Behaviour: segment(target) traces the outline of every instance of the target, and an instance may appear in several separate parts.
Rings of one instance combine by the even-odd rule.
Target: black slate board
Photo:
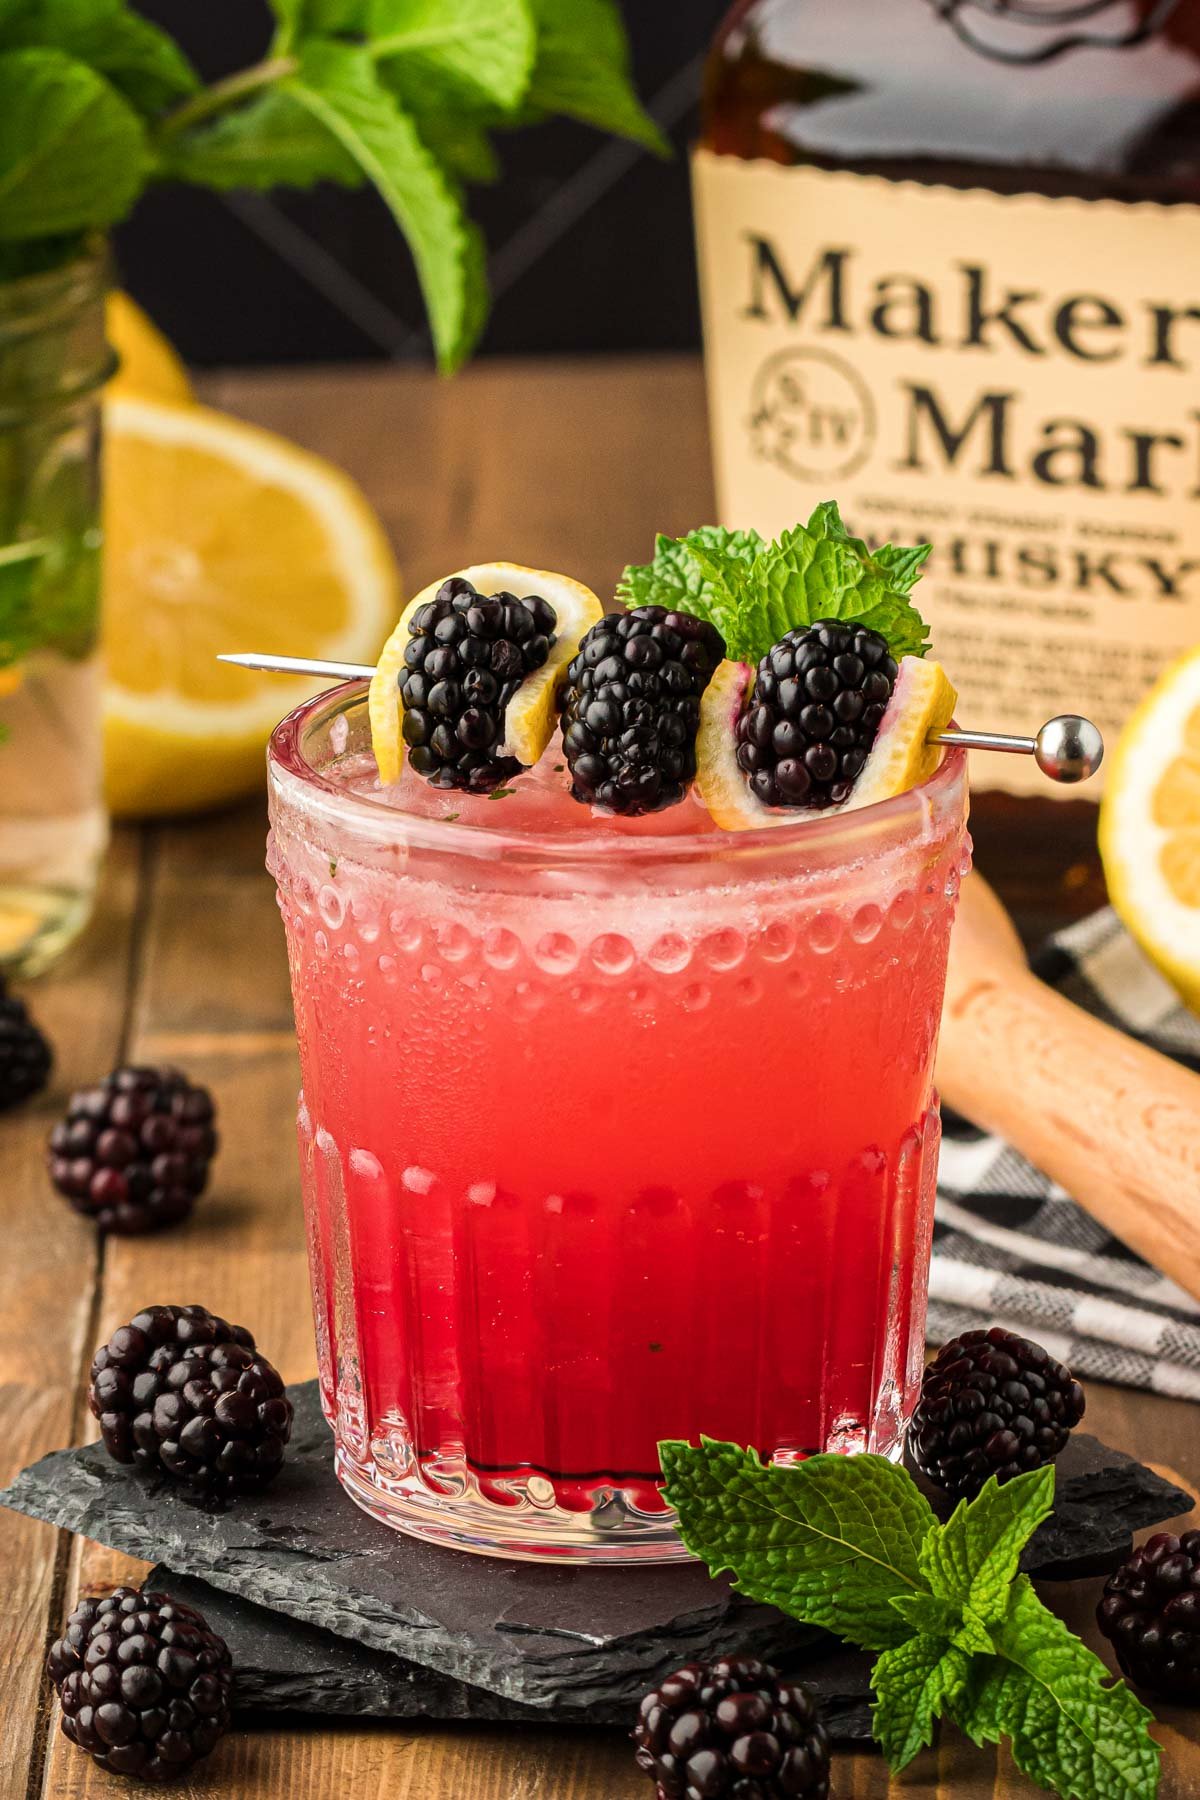
[[[85,1535],[349,1643],[565,1723],[619,1716],[653,1681],[685,1661],[743,1648],[787,1665],[814,1648],[815,1634],[774,1610],[749,1603],[691,1563],[620,1569],[506,1562],[422,1544],[375,1522],[346,1499],[333,1475],[329,1433],[312,1382],[292,1390],[297,1419],[285,1469],[269,1490],[216,1513],[183,1502],[165,1483],[146,1479],[111,1461],[100,1445],[52,1454],[20,1475],[0,1503]],[[1128,1550],[1132,1531],[1188,1510],[1192,1498],[1125,1455],[1077,1433],[1060,1461],[1057,1511],[1032,1540],[1022,1566],[1041,1576],[1088,1573],[1111,1567]],[[388,1692],[400,1692],[404,1675],[391,1668]]]
[[[235,1667],[235,1708],[240,1717],[252,1720],[278,1714],[498,1721],[546,1725],[547,1709],[522,1704],[424,1668],[420,1664],[366,1648],[222,1592],[197,1579],[179,1576],[160,1565],[150,1572],[143,1585],[146,1592],[164,1592],[198,1609],[229,1644]],[[803,1678],[817,1691],[831,1735],[836,1742],[861,1743],[870,1738],[870,1657],[817,1633],[800,1653],[780,1660],[788,1672]],[[633,1693],[614,1692],[583,1708],[554,1708],[553,1723],[630,1726],[641,1690]]]

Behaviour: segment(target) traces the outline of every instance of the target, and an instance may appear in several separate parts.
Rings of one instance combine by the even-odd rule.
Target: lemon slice
[[[183,404],[195,398],[183,363],[169,342],[140,307],[125,293],[117,290],[108,296],[106,307],[106,333],[112,347],[118,354],[119,366],[106,391],[108,397],[130,395]]]
[[[730,830],[758,829],[829,817],[831,812],[848,812],[903,792],[927,779],[938,766],[943,751],[927,742],[928,736],[949,724],[958,697],[941,666],[927,658],[903,657],[893,693],[871,750],[849,798],[840,807],[821,810],[768,808],[753,795],[736,759],[735,726],[752,692],[753,672],[749,665],[723,661],[701,699],[701,716],[696,745],[698,792],[718,826]]]
[[[752,793],[736,758],[735,726],[750,696],[755,671],[747,664],[723,659],[702,695],[696,745],[696,789],[716,824],[725,830],[744,830],[788,824],[794,821],[795,813],[768,808]]]
[[[557,615],[557,633],[546,663],[523,681],[506,708],[500,755],[513,757],[529,768],[537,764],[557,727],[557,691],[583,636],[604,614],[599,598],[586,586],[565,575],[503,562],[471,566],[455,572],[468,580],[484,595],[504,591],[521,598],[541,595]],[[373,746],[381,782],[387,786],[399,779],[403,765],[402,708],[398,687],[411,620],[418,608],[435,597],[446,576],[429,584],[408,603],[381,653],[369,688],[369,715]]]
[[[1111,900],[1127,928],[1192,1009],[1200,1013],[1200,646],[1172,665],[1126,723],[1112,755],[1100,815],[1100,847]]]
[[[900,794],[924,782],[936,771],[944,752],[940,746],[928,743],[929,734],[939,732],[950,725],[958,695],[941,665],[931,659],[909,656],[900,659],[893,693],[864,766],[855,781],[850,796],[837,811],[848,812]]]
[[[117,397],[106,405],[105,694],[106,788],[113,812],[125,816],[187,811],[216,805],[262,786],[264,742],[283,711],[321,683],[290,684],[271,674],[255,675],[215,661],[219,651],[246,648],[357,662],[372,661],[399,604],[396,568],[382,528],[358,487],[332,465],[276,436],[208,408]]]

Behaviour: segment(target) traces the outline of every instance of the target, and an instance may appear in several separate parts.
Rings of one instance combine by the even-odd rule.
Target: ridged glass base
[[[452,1500],[427,1488],[417,1477],[406,1483],[385,1480],[378,1469],[363,1468],[342,1444],[335,1453],[336,1474],[346,1492],[368,1515],[400,1532],[433,1543],[473,1553],[524,1561],[629,1564],[666,1563],[690,1558],[675,1529],[671,1512],[642,1512],[632,1491],[613,1486],[598,1492],[596,1508],[583,1514],[554,1504],[552,1485],[543,1477],[531,1474],[509,1484],[513,1496],[506,1506],[484,1497],[474,1474],[468,1471],[463,1490]]]

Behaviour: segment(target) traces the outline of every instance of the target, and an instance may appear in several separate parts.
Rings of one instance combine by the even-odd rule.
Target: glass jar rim
[[[44,269],[0,281],[0,333],[11,328],[20,319],[62,301],[80,304],[111,287],[113,273],[111,253],[107,238],[96,236],[87,240],[79,251],[67,260]]]
[[[946,750],[936,771],[917,787],[854,811],[802,815],[796,822],[733,832],[716,825],[684,835],[631,837],[611,831],[575,835],[456,821],[411,812],[368,795],[352,793],[313,764],[304,747],[310,734],[366,705],[367,685],[356,680],[308,697],[283,718],[272,733],[267,750],[271,780],[303,796],[302,806],[330,827],[338,826],[379,840],[402,836],[409,848],[562,867],[619,863],[638,866],[770,855],[775,858],[805,846],[815,855],[841,851],[847,859],[865,856],[873,849],[951,830],[966,807],[966,757],[962,750]],[[946,815],[942,832],[937,825],[938,814]]]

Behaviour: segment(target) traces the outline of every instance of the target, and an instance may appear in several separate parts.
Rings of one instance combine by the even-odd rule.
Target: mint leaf
[[[839,507],[834,500],[819,504],[808,521],[807,530],[816,537],[834,537],[850,545],[863,561],[874,563],[886,572],[889,585],[899,592],[908,593],[915,584],[931,551],[929,544],[907,547],[885,545],[872,550],[865,540],[855,537],[847,531],[841,519]]]
[[[613,0],[531,0],[538,25],[537,53],[525,104],[546,113],[561,112],[599,128],[632,139],[659,154],[670,155],[670,147],[656,123],[642,107],[631,82],[627,42],[621,16]]]
[[[1006,1617],[993,1633],[997,1657],[979,1662],[966,1689],[951,1701],[951,1710],[961,1726],[978,1744],[1009,1738],[1014,1761],[1031,1779],[1068,1800],[1146,1800],[1157,1792],[1161,1751],[1148,1732],[1153,1717],[1125,1684],[1111,1679],[1103,1663],[1041,1603],[1026,1575],[1016,1578]]]
[[[903,1620],[917,1633],[940,1637],[949,1642],[962,1625],[962,1606],[952,1600],[923,1590],[894,1595],[890,1603]]]
[[[51,48],[60,50],[104,76],[145,118],[153,117],[169,105],[196,92],[200,83],[194,70],[173,39],[120,0],[33,0],[7,19],[0,12],[0,48]]]
[[[459,194],[420,139],[414,123],[379,80],[368,50],[319,38],[303,46],[299,73],[285,85],[346,149],[382,195],[401,227],[412,251],[428,312],[440,365],[447,372],[458,366],[471,349],[483,321],[478,296],[480,261],[477,242],[465,216]]]
[[[912,1635],[890,1602],[893,1596],[926,1588],[918,1562],[920,1547],[935,1517],[910,1476],[880,1456],[817,1455],[793,1467],[765,1467],[756,1452],[702,1438],[699,1448],[679,1441],[659,1445],[666,1496],[677,1511],[680,1532],[690,1550],[703,1559],[713,1573],[732,1570],[739,1590],[872,1650],[887,1650]]]
[[[654,560],[646,566],[627,566],[616,589],[618,599],[631,607],[652,604],[688,611],[713,623],[723,634],[731,655],[735,654],[729,643],[731,633],[736,635],[739,599],[751,566],[766,546],[763,539],[755,531],[729,531],[719,527],[703,526],[679,540],[660,535],[656,539]]]
[[[23,49],[0,54],[0,239],[20,240],[107,226],[124,215],[144,185],[148,164],[145,131],[136,113],[104,78],[58,49]]]
[[[449,74],[457,85],[507,110],[515,107],[525,93],[533,67],[537,37],[529,0],[372,0],[367,20],[372,52],[379,61],[403,58],[420,71]]]
[[[1035,1530],[1053,1510],[1055,1479],[1053,1465],[1025,1473],[1000,1486],[993,1476],[973,1500],[961,1502],[946,1523],[933,1527],[920,1551],[920,1567],[933,1592],[970,1609],[987,1626],[1004,1618],[1022,1551]]]
[[[745,641],[744,660],[756,660],[789,630],[804,628],[822,619],[850,620],[883,634],[895,656],[924,653],[929,631],[908,597],[890,584],[887,572],[868,552],[865,558],[848,536],[817,535],[801,524],[783,534],[754,565],[739,618]]]
[[[271,0],[280,26],[271,49],[274,56],[286,53],[302,35],[333,36],[345,34],[365,35],[370,0]]]
[[[938,1638],[919,1635],[881,1654],[872,1671],[872,1684],[877,1693],[872,1716],[872,1731],[894,1772],[903,1769],[932,1741],[934,1721],[965,1688],[970,1668],[969,1657]]]
[[[423,141],[447,171],[460,181],[491,182],[499,176],[499,161],[488,136],[488,130],[505,121],[504,110],[481,100],[477,90],[463,89],[450,74],[416,58],[393,57],[378,65],[381,78],[402,107],[413,119]]]
[[[164,141],[161,149],[163,173],[219,191],[240,188],[263,190],[279,186],[305,188],[323,179],[355,187],[364,181],[363,171],[353,156],[292,92],[273,87],[209,125]]]

